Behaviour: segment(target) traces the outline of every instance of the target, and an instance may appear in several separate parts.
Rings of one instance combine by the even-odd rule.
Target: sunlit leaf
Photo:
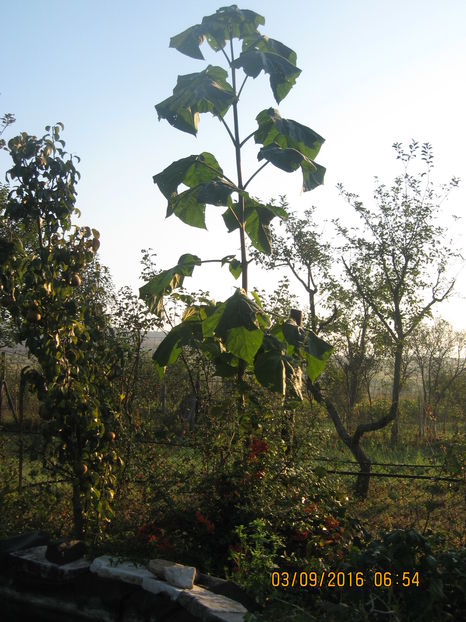
[[[306,353],[306,367],[307,375],[313,383],[320,375],[324,371],[327,361],[330,356],[333,349],[329,344],[310,331],[307,336],[304,344],[304,348]]]
[[[140,288],[139,292],[140,298],[144,300],[151,311],[161,317],[163,314],[163,296],[170,293],[175,289],[182,286],[185,276],[191,276],[195,266],[201,265],[201,261],[199,257],[191,254],[184,254],[179,259],[177,265],[170,269],[161,272]]]
[[[189,225],[200,228],[206,228],[205,221],[205,212],[206,204],[225,206],[231,194],[236,190],[235,186],[225,179],[218,179],[198,185],[194,188],[185,191],[174,197],[170,203],[170,210],[184,222]]]
[[[219,336],[222,340],[226,340],[228,331],[232,328],[243,327],[250,331],[259,328],[257,317],[264,312],[257,306],[255,302],[246,295],[243,290],[239,289],[224,303],[224,309],[218,322],[215,329],[215,334]]]
[[[199,340],[202,336],[201,325],[199,321],[185,321],[174,327],[162,341],[157,348],[152,357],[159,370],[163,370],[166,366],[173,364],[178,358],[184,345],[189,345],[195,338]]]
[[[250,330],[242,326],[238,326],[228,330],[226,338],[226,344],[228,351],[249,364],[253,364],[255,356],[262,343],[264,334],[260,329]]]
[[[295,52],[280,42],[264,35],[251,35],[244,38],[243,41],[242,51],[244,52],[250,49],[255,49],[264,52],[273,52],[283,57],[293,65],[296,66],[297,57]]]
[[[238,279],[242,272],[242,267],[241,262],[236,259],[232,259],[229,263],[229,270],[235,279]]]

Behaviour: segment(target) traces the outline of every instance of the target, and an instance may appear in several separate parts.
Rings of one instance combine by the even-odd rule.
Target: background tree
[[[330,272],[332,265],[332,252],[330,244],[323,239],[323,235],[316,223],[314,207],[306,210],[302,219],[296,213],[290,212],[285,197],[280,197],[280,206],[286,209],[288,213],[288,218],[280,223],[280,229],[284,232],[273,231],[272,236],[273,243],[271,255],[266,255],[253,251],[254,259],[266,269],[273,270],[283,267],[287,268],[306,293],[308,299],[309,313],[308,327],[317,334],[325,331],[336,317],[336,308],[334,304],[334,293],[331,286],[332,280]],[[319,316],[317,309],[322,313],[329,308],[333,308],[333,313],[328,313],[326,318]]]
[[[436,424],[439,418],[443,407],[443,433],[446,433],[447,412],[448,408],[445,404],[452,386],[466,374],[466,334],[462,331],[454,331],[450,324],[442,319],[438,318],[433,322],[423,322],[413,334],[412,345],[414,356],[420,375],[422,387],[422,402],[420,410],[420,433],[424,436],[426,423],[431,426],[435,437],[437,431]]]
[[[440,205],[450,190],[458,184],[458,178],[452,178],[449,184],[436,189],[431,179],[433,167],[432,147],[427,143],[421,146],[420,155],[425,169],[416,175],[409,171],[419,154],[419,144],[413,141],[405,151],[400,143],[394,144],[395,151],[404,168],[403,174],[397,177],[390,188],[377,181],[374,197],[375,205],[373,209],[365,207],[357,195],[340,188],[342,194],[360,217],[362,221],[362,229],[354,231],[337,224],[338,231],[346,241],[346,257],[343,262],[347,274],[354,284],[359,295],[378,321],[391,345],[394,363],[393,369],[391,407],[386,415],[378,421],[366,424],[360,429],[360,433],[381,428],[392,422],[392,442],[396,443],[398,431],[397,419],[402,379],[403,357],[406,340],[411,336],[423,318],[429,315],[433,306],[443,301],[453,292],[454,280],[448,280],[446,273],[449,261],[456,255],[450,244],[445,243],[446,228],[436,222]]]

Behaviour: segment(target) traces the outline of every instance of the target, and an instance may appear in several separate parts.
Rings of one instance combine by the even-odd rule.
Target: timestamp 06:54
[[[357,572],[329,571],[277,571],[272,573],[271,578],[272,586],[278,588],[334,588],[363,587],[368,584],[377,588],[389,588],[397,586],[402,587],[420,587],[419,571],[406,571],[402,572],[386,571]]]

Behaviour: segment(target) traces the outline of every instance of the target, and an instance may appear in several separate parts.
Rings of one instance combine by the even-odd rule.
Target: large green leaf
[[[304,160],[301,165],[302,170],[303,174],[303,191],[311,190],[324,183],[324,179],[326,168],[315,162],[309,164]]]
[[[225,308],[225,302],[221,302],[216,304],[215,308],[210,310],[206,317],[202,323],[202,327],[203,337],[206,338],[214,335],[215,330],[219,322]]]
[[[271,254],[272,250],[272,237],[270,228],[270,224],[274,217],[278,217],[284,220],[289,216],[286,211],[281,207],[270,204],[265,205],[258,202],[251,198],[247,193],[243,193],[245,197],[245,204],[244,219],[246,232],[251,242],[256,249],[267,254]],[[229,232],[238,228],[241,220],[240,205],[231,203],[228,210],[223,214],[223,218]]]
[[[201,23],[193,26],[170,39],[170,46],[193,58],[204,59],[200,46],[205,39],[213,50],[217,51],[224,48],[227,40],[231,37],[243,39],[254,34],[258,35],[257,26],[265,24],[264,17],[250,10],[241,10],[235,5],[219,8],[214,14],[204,17]]]
[[[205,338],[214,336],[222,341],[228,353],[237,357],[251,364],[262,342],[264,334],[260,327],[259,318],[265,315],[261,308],[239,288],[226,302],[217,303],[215,310],[210,309],[206,318],[202,322],[202,333]],[[219,365],[226,362],[224,356]],[[227,363],[231,366],[231,361]]]
[[[302,375],[300,365],[287,355],[286,344],[282,342],[276,336],[269,334],[265,334],[262,346],[255,358],[254,369],[256,378],[263,386],[281,394],[284,398],[285,395],[299,400],[303,400],[302,391]]]
[[[236,98],[232,86],[226,81],[227,73],[223,68],[209,65],[204,71],[187,75],[179,76],[172,95],[155,106],[159,119],[164,118],[173,126],[182,131],[196,135],[199,119],[199,113],[209,112],[220,118],[224,116]]]
[[[306,353],[306,367],[307,375],[313,383],[320,375],[324,371],[327,361],[333,350],[332,346],[311,331],[307,336],[304,344],[304,348]]]
[[[323,183],[325,168],[314,161],[323,143],[324,139],[308,127],[294,121],[282,118],[277,110],[270,108],[261,112],[256,118],[259,127],[254,136],[255,142],[263,145],[258,154],[258,160],[266,159],[279,168],[288,172],[296,170],[301,167],[303,178],[303,191],[311,190]]]
[[[284,396],[286,391],[286,369],[283,355],[280,350],[266,350],[258,353],[255,359],[254,366],[255,375],[260,384],[265,387]]]
[[[297,78],[302,71],[286,58],[275,51],[267,50],[262,38],[263,46],[261,50],[251,46],[245,51],[241,52],[240,56],[232,63],[236,67],[241,67],[248,76],[255,78],[259,75],[262,70],[270,75],[270,84],[275,100],[279,103],[285,98],[295,83]]]
[[[266,159],[277,167],[287,172],[292,172],[297,170],[302,164],[303,160],[308,160],[305,156],[295,149],[289,148],[283,149],[277,145],[272,144],[261,148],[258,154],[258,160]]]
[[[179,259],[177,265],[170,269],[161,272],[140,288],[139,292],[140,298],[144,300],[151,311],[160,317],[163,315],[163,296],[170,293],[175,289],[182,286],[185,277],[193,274],[194,267],[202,263],[199,257],[191,254],[184,254]]]
[[[236,4],[231,6],[218,9],[214,15],[203,17],[202,24],[208,43],[213,50],[217,51],[223,48],[230,37],[235,38],[242,39],[253,34],[258,34],[257,27],[266,23],[263,16],[250,10],[239,9]]]
[[[281,329],[284,337],[289,345],[296,347],[300,347],[303,345],[305,337],[305,333],[304,329],[297,325],[296,321],[292,319],[289,319],[281,325]]]
[[[280,42],[264,35],[257,36],[254,34],[244,38],[243,41],[242,51],[244,52],[250,49],[253,49],[264,52],[273,52],[283,57],[293,65],[296,66],[297,57],[295,52]]]
[[[204,32],[201,25],[194,25],[181,33],[170,38],[170,47],[174,48],[184,54],[193,58],[203,60],[204,56],[200,50],[200,46],[203,42],[205,38]]]
[[[201,325],[199,321],[191,320],[185,321],[174,327],[161,342],[152,357],[160,376],[166,366],[173,364],[178,358],[184,345],[190,345],[194,339],[200,340],[202,336]]]
[[[242,326],[238,326],[228,330],[226,338],[226,345],[228,352],[243,360],[249,364],[253,364],[254,358],[262,343],[264,333],[259,329],[250,330]]]
[[[236,187],[230,182],[224,179],[218,179],[198,185],[194,188],[185,191],[174,197],[170,204],[170,208],[175,215],[188,225],[201,228],[206,228],[205,221],[205,208],[207,203],[214,205],[227,205],[228,199],[233,192],[236,191]]]
[[[198,155],[192,155],[174,162],[160,173],[153,177],[154,181],[167,199],[167,217],[174,213],[185,223],[200,228],[205,228],[205,208],[207,203],[214,205],[227,205],[229,196],[238,189],[232,183],[223,178],[223,172],[214,156],[206,151]],[[190,188],[178,194],[178,187],[182,184]]]
[[[235,376],[238,372],[238,359],[234,356],[227,352],[223,352],[218,356],[214,359],[215,369],[215,374],[221,377],[231,377]]]
[[[153,176],[154,183],[158,185],[160,190],[169,201],[176,194],[179,184],[184,184],[190,188],[192,188],[201,183],[215,179],[223,175],[223,171],[214,156],[207,152],[200,153],[202,154],[189,156],[176,161],[171,164],[159,174]]]
[[[296,171],[300,166],[303,174],[303,191],[308,191],[313,189],[324,182],[325,168],[311,161],[305,156],[295,149],[289,148],[283,149],[276,145],[271,144],[261,148],[258,154],[258,160],[265,159],[284,171],[289,172]]]
[[[246,295],[243,290],[237,289],[233,295],[223,303],[224,307],[214,330],[216,335],[225,341],[229,330],[238,327],[243,327],[250,331],[259,328],[257,316],[265,313],[257,306],[257,304]]]
[[[308,127],[289,119],[282,118],[278,110],[270,108],[261,112],[257,115],[256,120],[259,126],[254,135],[255,142],[266,146],[271,144],[275,144],[283,148],[294,148],[311,160],[315,159],[325,139]]]

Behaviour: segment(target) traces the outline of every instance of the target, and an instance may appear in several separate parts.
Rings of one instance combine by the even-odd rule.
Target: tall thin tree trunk
[[[79,480],[75,479],[73,481],[73,497],[72,501],[73,509],[73,515],[74,531],[76,538],[81,539],[84,534],[84,527],[83,512],[81,496],[81,489]]]
[[[6,357],[5,352],[2,352],[0,361],[0,424],[1,426],[2,418],[3,396],[3,390],[4,384],[6,380]]]

